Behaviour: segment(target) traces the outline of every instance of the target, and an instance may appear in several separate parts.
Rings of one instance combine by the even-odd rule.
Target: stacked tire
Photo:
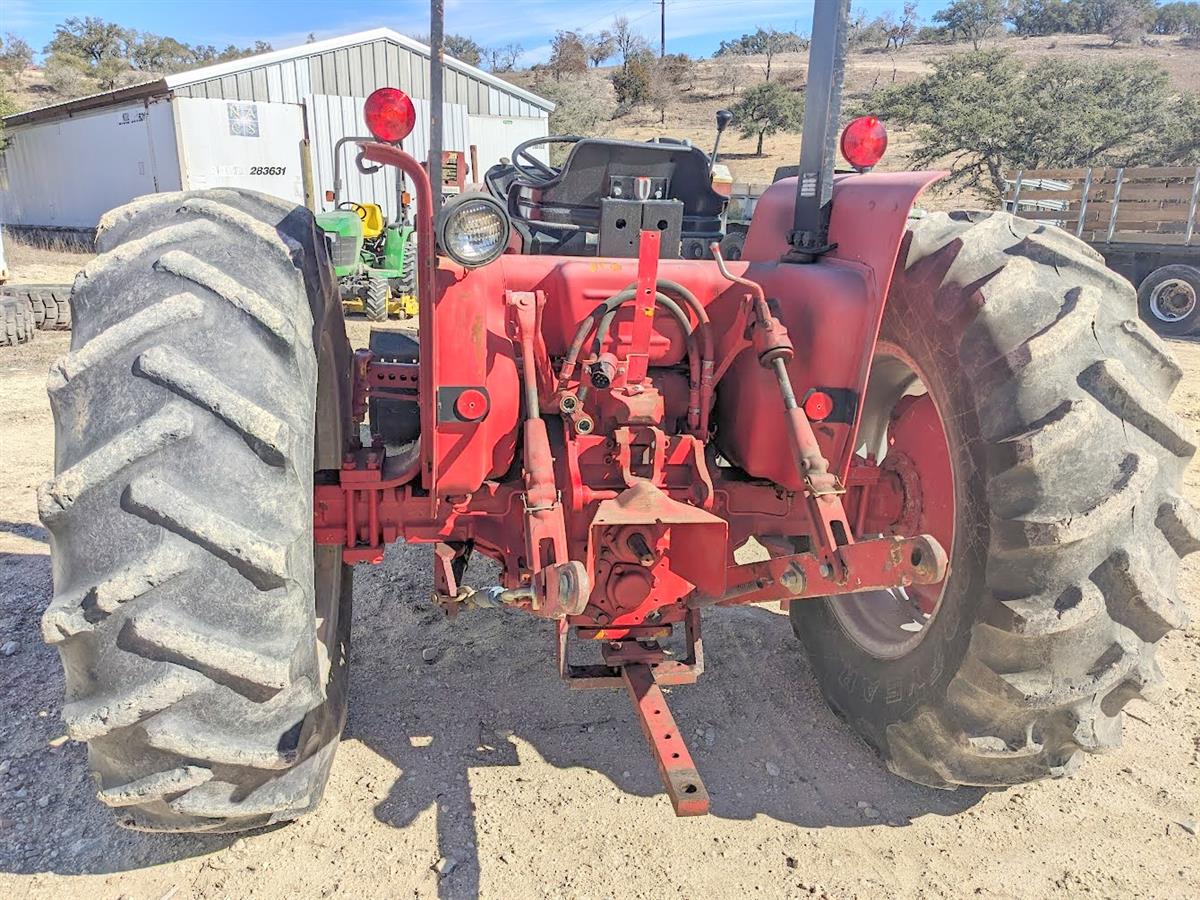
[[[71,317],[69,300],[71,289],[69,285],[32,285],[21,288],[30,301],[36,327],[42,330],[68,330],[71,326]]]
[[[21,285],[6,286],[3,291],[3,298],[28,306],[30,316],[34,327],[40,330],[68,330],[71,326],[70,295],[71,285]]]
[[[15,346],[29,342],[34,338],[36,328],[34,311],[28,299],[17,296],[0,297],[0,347]]]

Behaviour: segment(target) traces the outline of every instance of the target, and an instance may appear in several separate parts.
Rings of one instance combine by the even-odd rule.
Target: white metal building
[[[151,82],[5,117],[8,145],[0,155],[0,222],[22,228],[93,229],[103,213],[137,196],[162,191],[230,186],[256,189],[322,209],[333,179],[333,147],[340,137],[365,135],[361,109],[367,95],[380,86],[397,86],[413,97],[418,123],[403,147],[422,161],[428,155],[430,47],[391,30],[380,28],[181,73]],[[469,152],[475,146],[481,172],[528,138],[546,134],[553,103],[472,66],[447,57],[444,80],[444,149]],[[343,199],[381,203],[390,217],[396,215],[396,183],[392,169],[369,178],[356,171],[351,145],[345,147]]]

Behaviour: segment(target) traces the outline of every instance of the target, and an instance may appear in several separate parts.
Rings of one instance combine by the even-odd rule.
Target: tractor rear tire
[[[67,679],[63,717],[70,737],[85,742],[100,801],[114,808],[120,824],[144,830],[232,832],[294,819],[315,807],[324,789],[345,717],[351,581],[339,547],[313,546],[313,480],[339,466],[347,429],[349,348],[324,241],[308,210],[260,194],[229,189],[146,196],[106,215],[99,226],[98,255],[75,281],[71,351],[52,366],[48,387],[56,425],[56,477],[39,489],[39,513],[50,532],[55,594],[43,618],[43,638],[58,648]]]
[[[390,287],[385,279],[370,278],[368,281],[364,298],[364,315],[369,321],[378,322],[385,322],[388,318],[388,309],[390,297]]]
[[[7,296],[0,299],[0,346],[16,346],[33,340],[36,332],[34,312],[28,298],[21,296]]]
[[[920,368],[945,432],[953,478],[954,535],[943,597],[915,646],[896,656],[872,652],[847,623],[852,596],[791,603],[790,617],[830,705],[878,749],[894,773],[931,787],[1002,786],[1071,773],[1087,753],[1108,750],[1121,742],[1122,706],[1162,680],[1153,652],[1163,636],[1187,621],[1175,587],[1180,558],[1200,548],[1200,519],[1182,495],[1181,476],[1196,450],[1196,438],[1167,405],[1182,370],[1140,318],[1133,290],[1086,245],[1063,231],[1000,213],[936,213],[909,225],[889,296],[879,339],[903,350]],[[873,408],[869,387],[863,410]]]

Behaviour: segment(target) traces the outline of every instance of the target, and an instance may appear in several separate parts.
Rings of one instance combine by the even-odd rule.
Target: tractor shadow
[[[407,640],[390,628],[355,631],[348,739],[361,741],[395,765],[401,774],[374,812],[381,822],[403,829],[432,807],[436,812],[439,856],[455,864],[438,882],[442,897],[476,897],[480,884],[478,807],[484,807],[484,828],[504,831],[506,807],[551,826],[562,806],[584,804],[605,821],[633,829],[644,826],[645,805],[618,806],[627,795],[657,798],[655,829],[687,828],[685,820],[676,820],[625,691],[571,691],[556,677],[551,624],[514,611],[472,612],[448,621],[427,600],[408,607],[424,627],[408,629]],[[703,623],[707,671],[696,684],[669,689],[668,700],[711,796],[711,816],[746,821],[762,814],[804,828],[902,827],[923,815],[954,815],[980,801],[982,790],[937,791],[894,777],[869,747],[826,706],[785,614],[759,607],[710,611]],[[522,763],[538,757],[558,769],[577,770],[578,795],[571,796]],[[356,593],[370,604],[375,580],[387,580],[386,566],[356,575]],[[428,565],[421,548],[397,549],[407,557],[403,565],[423,577]],[[480,771],[505,766],[510,772],[486,777],[486,796],[476,796],[471,788]],[[474,563],[467,579],[481,585],[488,580]],[[423,663],[423,648],[437,649],[437,659]],[[586,770],[603,775],[613,789],[601,783]]]
[[[0,550],[0,644],[13,643],[0,653],[0,873],[92,874],[118,872],[208,854],[228,847],[239,835],[213,836],[138,833],[118,828],[110,811],[98,802],[88,768],[84,745],[63,740],[64,728],[61,718],[64,690],[62,669],[56,649],[42,643],[40,616],[52,597],[50,557],[47,552],[13,552]],[[42,544],[49,539],[45,529],[34,523],[0,520],[0,536],[12,535]]]

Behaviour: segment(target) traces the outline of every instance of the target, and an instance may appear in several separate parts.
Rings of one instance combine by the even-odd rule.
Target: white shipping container
[[[0,156],[0,221],[6,224],[70,229],[95,227],[103,213],[140,195],[180,189],[181,184],[170,105],[165,101],[140,101],[126,105],[81,113],[60,120],[11,128],[8,133],[8,145]]]
[[[476,146],[480,172],[471,174],[471,181],[481,182],[483,173],[499,162],[501,157],[511,158],[514,147],[527,140],[548,135],[549,120],[545,117],[506,117],[483,115],[471,115],[468,122],[470,143]],[[545,162],[549,161],[547,144],[531,148],[531,155]]]
[[[298,104],[235,101],[177,97],[172,101],[178,126],[181,153],[180,168],[185,189],[204,189],[216,187],[232,187],[256,190],[301,204],[305,202],[303,171],[301,160],[304,132],[304,109]]]
[[[426,156],[430,115],[428,47],[389,29],[376,29],[167,76],[156,80],[5,118],[10,145],[0,156],[0,222],[33,228],[93,230],[104,213],[142,195],[185,189],[232,187],[260,190],[300,204],[308,200],[318,209],[325,208],[324,192],[332,187],[333,148],[339,137],[364,135],[363,98],[382,85],[397,86],[411,93],[417,113],[417,127],[402,146],[421,160]],[[545,134],[553,104],[485,72],[448,59],[443,115],[443,148],[468,153],[474,144],[483,171],[527,138]],[[355,168],[352,147],[345,155],[343,199],[381,203],[390,218],[397,216],[397,177],[393,170],[365,176]]]

